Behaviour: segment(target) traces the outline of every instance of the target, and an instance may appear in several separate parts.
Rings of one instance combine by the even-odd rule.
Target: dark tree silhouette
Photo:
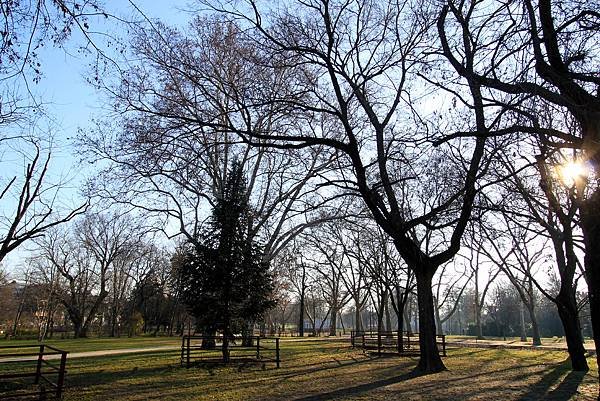
[[[339,191],[341,195],[359,197],[377,224],[391,238],[400,256],[415,275],[419,313],[419,362],[416,369],[421,372],[438,372],[446,369],[437,348],[432,288],[432,279],[438,268],[456,255],[491,155],[485,136],[467,143],[446,143],[432,151],[429,147],[432,132],[420,116],[411,94],[419,67],[428,68],[426,60],[429,56],[423,45],[430,40],[431,8],[427,2],[354,2],[332,1],[296,2],[270,8],[266,3],[249,0],[236,8],[227,2],[206,2],[207,6],[244,26],[242,32],[261,48],[256,63],[262,67],[264,79],[255,79],[260,84],[236,91],[223,90],[227,98],[236,98],[249,93],[249,99],[241,104],[239,114],[230,113],[229,121],[218,128],[226,132],[235,132],[245,141],[254,146],[288,150],[314,148],[324,148],[338,155],[339,178],[326,179],[324,184]],[[459,124],[478,126],[478,130],[486,131],[497,124],[484,113],[478,82],[468,82],[475,101],[473,105],[463,105],[474,113]],[[268,131],[248,126],[241,129],[230,123],[258,113],[264,106],[277,111],[278,130]],[[423,236],[433,236],[437,240],[435,250],[421,248]],[[446,136],[446,127],[438,127],[436,123],[434,136]],[[306,130],[316,121],[322,122],[322,128],[311,131]],[[415,202],[414,196],[422,196],[429,201]],[[281,91],[277,82],[286,82]]]
[[[513,8],[508,2],[491,9],[478,2],[465,3],[450,1],[443,7],[438,17],[437,25],[444,56],[450,61],[460,75],[479,84],[491,93],[503,94],[504,98],[519,98],[522,104],[515,108],[516,123],[491,132],[461,133],[457,135],[496,136],[516,133],[522,136],[535,133],[543,144],[554,151],[577,149],[579,159],[588,165],[589,176],[579,178],[573,188],[578,206],[585,250],[584,263],[584,277],[587,284],[596,352],[596,363],[600,365],[600,250],[597,245],[600,241],[600,190],[598,184],[598,172],[600,168],[600,97],[597,92],[600,82],[597,65],[597,48],[600,16],[595,2],[565,2],[549,0],[523,0],[520,7]],[[464,49],[456,49],[452,34],[456,28],[456,37],[470,38],[479,37],[483,28],[487,30],[485,44],[479,44],[481,57],[471,58],[470,64],[478,66],[477,70],[464,68],[458,61]],[[555,117],[562,111],[576,124],[569,124],[554,118],[546,125],[539,117],[544,108],[551,108]],[[586,370],[582,360],[577,370]],[[539,160],[548,159],[548,154],[541,154]],[[499,102],[508,108],[505,102]]]
[[[228,173],[222,195],[218,197],[206,230],[202,232],[195,246],[188,244],[189,248],[179,260],[183,300],[205,334],[219,330],[223,335],[222,351],[224,363],[229,361],[229,343],[234,333],[244,330],[248,323],[258,320],[274,303],[271,298],[273,287],[268,262],[266,262],[257,244],[253,242],[248,232],[251,217],[246,194],[246,184],[240,163],[235,162]]]

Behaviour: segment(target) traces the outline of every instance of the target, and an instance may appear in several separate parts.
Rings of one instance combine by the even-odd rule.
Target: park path
[[[70,352],[68,355],[68,359],[77,358],[82,358],[106,356],[150,352],[171,351],[180,350],[182,346],[168,345],[167,346],[136,348],[112,349],[78,352]],[[29,361],[38,359],[38,356],[30,356],[26,357],[0,358],[0,362]],[[49,355],[45,355],[43,359],[47,360],[60,359],[60,355],[53,354]]]
[[[550,351],[567,351],[567,344],[563,342],[557,342],[549,344],[544,344],[540,346],[534,346],[530,343],[515,341],[489,340],[479,340],[468,338],[470,339],[451,339],[446,342],[447,347],[491,348],[528,349]],[[138,348],[111,349],[77,352],[70,352],[67,358],[86,358],[117,355],[151,352],[172,351],[181,350],[181,345],[167,345],[163,346]],[[288,338],[285,340],[291,342],[300,341],[335,341],[349,339],[349,337],[318,337]],[[20,358],[0,358],[0,362],[37,360],[37,356]],[[595,353],[593,343],[586,342],[584,345],[587,351],[591,353]],[[59,359],[60,355],[47,355],[44,359]]]
[[[567,344],[564,342],[556,342],[543,344],[539,346],[534,346],[529,342],[494,340],[479,340],[468,338],[470,339],[451,339],[446,341],[446,345],[450,347],[488,348],[526,349],[552,351],[567,351]],[[590,342],[586,342],[584,346],[587,352],[591,353],[595,353],[594,344]]]

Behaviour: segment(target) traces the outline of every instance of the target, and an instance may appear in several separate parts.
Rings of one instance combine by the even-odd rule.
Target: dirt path
[[[452,339],[446,342],[447,347],[489,348],[531,349],[550,351],[567,351],[566,343],[561,342],[557,342],[553,344],[544,344],[540,346],[534,346],[529,343],[517,341],[485,340],[467,339]],[[171,351],[180,350],[180,345],[168,345],[164,346],[139,348],[111,349],[80,352],[73,352],[68,354],[68,359],[77,358],[85,358],[107,356],[150,352]],[[303,338],[289,338],[285,340],[291,342],[300,341],[337,341],[347,339],[343,337],[332,338],[330,337],[308,337]],[[21,358],[16,357],[10,358],[2,358],[0,355],[0,362],[25,361],[37,360],[37,356],[32,356]],[[591,354],[595,353],[594,348],[592,343],[586,343],[585,346],[587,351]],[[60,358],[60,355],[48,355],[44,358],[50,360]]]
[[[68,354],[68,359],[77,358],[95,357],[117,355],[150,352],[169,351],[180,350],[180,346],[167,345],[167,346],[140,348],[113,349],[79,352],[73,352]],[[29,356],[21,358],[17,357],[9,358],[0,358],[0,363],[3,362],[26,361],[37,360],[38,356]],[[43,358],[47,360],[59,359],[61,355],[47,355]]]
[[[462,339],[451,339],[446,342],[446,346],[452,347],[488,348],[499,348],[522,349],[530,349],[552,351],[567,351],[567,345],[563,342],[558,342],[551,344],[543,344],[539,346],[534,346],[529,342],[512,341],[490,340]],[[584,346],[587,352],[594,354],[595,352],[593,343],[585,343]]]

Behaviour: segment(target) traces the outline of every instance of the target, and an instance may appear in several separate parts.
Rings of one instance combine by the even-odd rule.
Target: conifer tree
[[[241,331],[248,322],[254,322],[261,318],[265,311],[275,305],[271,297],[273,286],[268,263],[264,259],[260,248],[249,235],[248,230],[251,213],[248,206],[246,184],[241,164],[234,162],[221,192],[217,199],[206,228],[194,244],[188,243],[183,256],[178,259],[178,267],[181,278],[183,299],[204,334],[219,331],[223,334],[222,354],[224,363],[229,361],[229,344],[234,334]]]

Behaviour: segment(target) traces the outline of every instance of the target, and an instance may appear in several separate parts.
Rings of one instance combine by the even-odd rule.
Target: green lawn
[[[66,400],[228,400],[394,400],[595,400],[597,395],[597,372],[593,359],[589,360],[593,370],[585,375],[569,372],[564,352],[469,348],[451,349],[445,361],[449,371],[434,375],[416,376],[411,373],[417,358],[386,357],[378,358],[350,348],[347,341],[327,341],[315,339],[294,340],[282,339],[282,369],[275,369],[273,364],[262,365],[198,366],[188,369],[180,367],[178,352],[158,352],[90,358],[76,358],[69,360]],[[137,339],[129,343],[128,347],[165,345],[166,339],[158,338],[158,342]],[[113,340],[90,340],[92,349],[98,349]],[[83,341],[72,344],[86,349]],[[60,345],[66,348],[66,341]]]
[[[99,338],[63,339],[52,339],[44,341],[45,343],[70,352],[78,352],[114,349],[157,347],[171,345],[178,346],[182,343],[180,337],[136,337],[130,338],[126,337],[114,338],[105,337]],[[1,339],[0,346],[9,345],[19,345],[40,344],[35,340],[9,340]]]

